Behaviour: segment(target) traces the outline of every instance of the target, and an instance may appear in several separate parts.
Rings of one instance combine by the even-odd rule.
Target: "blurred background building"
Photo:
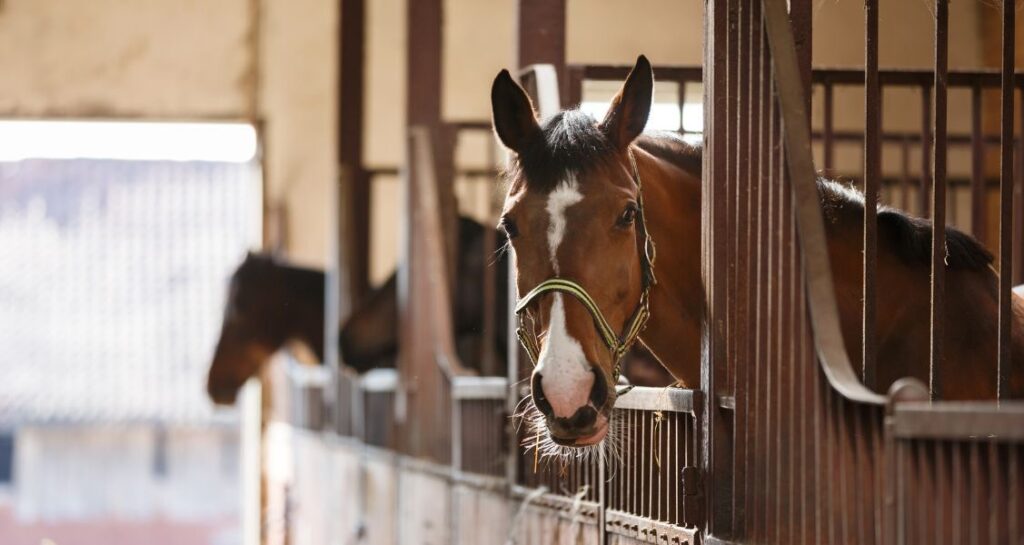
[[[42,537],[58,543],[196,543],[227,544],[239,542],[240,442],[237,410],[214,411],[204,392],[206,372],[222,315],[228,276],[259,235],[259,167],[254,163],[255,133],[250,126],[162,125],[91,123],[7,123],[0,123],[0,139],[8,141],[0,167],[0,246],[5,250],[0,269],[0,357],[4,370],[0,386],[0,532],[2,543],[38,543]],[[186,130],[194,138],[223,131],[221,143],[210,143],[204,162],[189,159],[188,145],[174,134]],[[218,158],[233,140],[250,151]],[[119,159],[64,159],[51,156],[121,155]],[[112,152],[88,148],[91,139],[115,146]],[[144,143],[155,138],[166,147],[145,149]],[[134,139],[138,153],[124,158]],[[167,155],[184,152],[175,162]]]

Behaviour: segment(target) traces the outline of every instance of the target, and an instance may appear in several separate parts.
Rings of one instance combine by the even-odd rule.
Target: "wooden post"
[[[341,0],[339,32],[338,158],[339,168],[339,197],[338,256],[340,267],[346,268],[342,276],[345,284],[340,295],[352,305],[367,292],[369,285],[369,255],[371,194],[370,178],[363,167],[365,59],[365,0]]]
[[[549,64],[555,67],[562,97],[570,96],[566,74],[566,0],[520,0],[517,20],[518,28],[517,67],[522,68],[535,64]]]

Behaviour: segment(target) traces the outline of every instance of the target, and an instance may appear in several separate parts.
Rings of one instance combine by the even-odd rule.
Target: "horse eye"
[[[519,233],[518,229],[514,221],[507,217],[502,217],[498,226],[505,234],[507,238],[511,239],[516,237]]]
[[[628,227],[634,223],[635,221],[638,210],[635,204],[630,203],[618,219],[617,224],[620,227]]]

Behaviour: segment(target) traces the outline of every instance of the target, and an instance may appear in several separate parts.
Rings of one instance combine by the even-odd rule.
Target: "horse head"
[[[217,404],[233,404],[238,392],[247,379],[255,375],[272,354],[293,338],[304,342],[323,360],[323,290],[324,276],[322,272],[283,266],[275,262],[272,258],[249,253],[231,278],[221,333],[208,374],[207,392]]]
[[[540,124],[528,96],[506,70],[499,73],[492,86],[493,125],[498,138],[512,154],[500,227],[510,239],[519,297],[520,338],[536,364],[531,379],[532,400],[552,441],[561,446],[578,447],[598,444],[607,436],[621,361],[646,318],[648,289],[653,282],[652,249],[645,227],[639,175],[632,157],[631,144],[643,132],[652,103],[653,73],[648,60],[641,56],[601,122],[578,110],[563,111]]]

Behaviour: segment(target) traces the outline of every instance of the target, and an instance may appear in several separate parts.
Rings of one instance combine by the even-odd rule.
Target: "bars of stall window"
[[[879,81],[879,67],[878,0],[865,0],[866,35],[865,74],[865,90],[864,178],[863,182],[864,206],[862,288],[862,381],[867,387],[874,388],[877,347],[876,330],[877,215],[878,196],[881,173],[881,124],[882,96]]]
[[[1013,84],[1015,25],[1015,12],[1016,2],[1004,1],[1002,9],[1001,133],[1000,152],[1000,202],[998,260],[999,271],[998,314],[998,367],[997,385],[998,399],[1003,399],[1008,395],[1009,369],[1012,364],[1011,341],[1011,326],[1013,318],[1011,306],[1012,292],[1013,257],[1012,253],[1013,233],[1013,156],[1014,107]]]
[[[933,224],[931,244],[931,284],[929,386],[932,398],[941,397],[943,388],[941,371],[944,358],[945,264],[946,242],[945,231],[946,217],[947,121],[948,10],[948,0],[935,0],[934,85],[934,125],[932,177],[931,214]]]

